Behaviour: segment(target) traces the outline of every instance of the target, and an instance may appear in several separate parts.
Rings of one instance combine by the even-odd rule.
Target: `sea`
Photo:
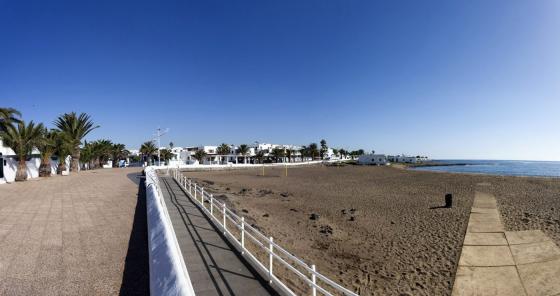
[[[435,166],[417,167],[412,169],[417,170],[462,173],[472,173],[509,176],[528,176],[551,177],[560,177],[560,161],[533,161],[511,160],[434,160],[432,161],[441,164],[446,164],[446,166]]]

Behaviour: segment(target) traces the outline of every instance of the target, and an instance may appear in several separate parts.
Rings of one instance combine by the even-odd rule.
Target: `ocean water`
[[[433,171],[464,173],[473,173],[510,176],[530,176],[553,177],[560,177],[560,161],[529,161],[507,160],[435,160],[434,162],[449,164],[465,164],[463,165],[435,166],[413,168],[414,170]]]

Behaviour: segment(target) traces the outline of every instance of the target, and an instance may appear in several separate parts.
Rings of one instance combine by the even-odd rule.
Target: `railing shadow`
[[[120,295],[149,295],[149,261],[148,244],[147,221],[146,196],[145,187],[144,183],[145,179],[140,172],[127,174],[128,178],[139,185],[137,197],[137,202],[134,217],[133,225],[130,237],[123,275],[123,279],[120,290]]]

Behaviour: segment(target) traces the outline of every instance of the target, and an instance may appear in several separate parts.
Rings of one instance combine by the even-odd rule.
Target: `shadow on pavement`
[[[140,172],[127,174],[128,178],[139,185],[137,197],[137,201],[132,229],[130,237],[123,275],[123,280],[120,291],[120,295],[149,295],[149,260],[148,245],[147,222],[147,216],[146,201],[144,179]]]

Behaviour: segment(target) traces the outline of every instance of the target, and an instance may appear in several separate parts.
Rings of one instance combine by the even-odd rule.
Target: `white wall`
[[[8,157],[10,158],[4,158],[6,161],[6,166],[4,166],[4,182],[14,182],[15,180],[17,170],[18,162],[16,158]],[[33,178],[37,178],[39,175],[40,157],[35,157],[30,160],[26,161],[27,169],[28,179]]]
[[[15,180],[17,170],[18,162],[16,158],[3,156],[6,161],[6,166],[4,166],[4,178],[0,179],[0,184],[7,182],[14,182]],[[27,169],[28,179],[37,178],[39,177],[39,170],[41,161],[39,157],[35,157],[30,160],[26,161]],[[58,165],[58,160],[50,160],[51,174],[56,176],[56,172]],[[69,155],[66,160],[66,173],[69,174],[71,157]]]
[[[170,220],[165,203],[164,198],[157,189],[158,178],[155,170],[152,166],[145,169],[146,179],[145,178],[146,193],[148,234],[150,294],[155,296],[164,295],[184,295],[186,296],[195,295],[189,275]]]
[[[368,164],[373,164],[377,165],[378,164],[382,165],[387,163],[387,159],[385,155],[381,154],[367,154],[363,155],[360,155],[358,159],[358,163],[367,165]]]

